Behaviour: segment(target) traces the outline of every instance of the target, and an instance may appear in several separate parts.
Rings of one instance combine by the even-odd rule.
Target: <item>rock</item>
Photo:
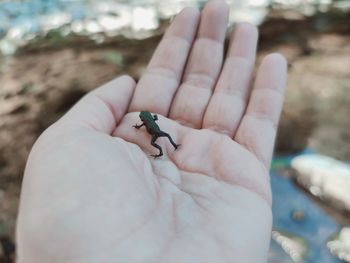
[[[281,176],[280,172],[271,171],[271,182],[273,197],[273,203],[272,207],[273,215],[273,221],[272,244],[277,243],[292,260],[290,262],[295,262],[312,263],[316,262],[331,263],[341,263],[329,251],[326,245],[332,235],[338,231],[338,225],[330,215],[326,213],[307,195],[294,183],[292,179]],[[282,263],[290,261],[281,260],[271,261],[274,262]]]
[[[350,212],[350,166],[347,164],[327,156],[316,154],[308,154],[295,157],[291,162],[292,167],[297,171],[296,180],[312,194],[331,204],[331,206],[339,209],[343,211]]]
[[[272,232],[272,239],[276,242],[282,247],[286,254],[287,254],[291,257],[293,262],[304,262],[306,255],[308,252],[308,245],[306,241],[302,238],[298,236],[286,232],[274,230]]]
[[[342,260],[346,262],[350,262],[350,228],[349,226],[341,229],[338,234],[335,235],[331,240],[327,242],[327,246],[332,254],[336,256],[341,260]]]

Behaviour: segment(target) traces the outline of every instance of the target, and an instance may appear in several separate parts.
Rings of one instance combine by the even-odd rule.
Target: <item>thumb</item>
[[[130,76],[124,75],[113,80],[90,92],[86,95],[63,116],[59,121],[60,122],[80,123],[81,124],[86,125],[98,131],[111,134],[112,132],[125,114],[127,110],[135,88],[135,81]]]

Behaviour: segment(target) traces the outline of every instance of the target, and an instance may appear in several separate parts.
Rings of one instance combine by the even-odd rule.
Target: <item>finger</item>
[[[198,10],[194,8],[187,8],[177,15],[165,34],[157,48],[145,72],[138,83],[130,107],[129,111],[141,111],[146,110],[167,116],[171,102],[178,86],[182,75],[184,66],[197,29],[199,14]]]
[[[186,123],[190,126],[199,128],[202,124],[202,120],[204,112],[212,93],[213,88],[222,65],[223,53],[223,45],[228,19],[228,6],[224,1],[218,0],[212,0],[207,3],[202,12],[198,35],[193,46],[186,69],[184,74],[183,81],[176,95],[170,111],[170,117],[182,123]]]
[[[237,25],[232,34],[228,54],[222,71],[204,116],[203,127],[215,130],[227,134],[232,138],[235,133],[246,107],[252,73],[255,61],[258,36],[258,32],[256,27],[246,23]]]
[[[109,82],[87,94],[61,118],[60,122],[80,123],[88,126],[96,130],[104,133],[111,134],[126,112],[130,102],[135,86],[135,82],[130,76],[121,76]]]
[[[280,114],[282,109],[284,97],[284,92],[286,84],[287,68],[287,64],[285,58],[278,54],[271,54],[264,58],[258,71],[257,76],[248,106],[247,110],[239,126],[235,139],[238,143],[244,146],[250,151],[269,169],[272,156],[275,139],[276,131]]]

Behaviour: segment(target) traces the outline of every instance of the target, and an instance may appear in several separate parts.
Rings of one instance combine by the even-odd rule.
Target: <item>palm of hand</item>
[[[45,184],[45,191],[36,193],[35,206],[31,206],[31,212],[38,215],[33,219],[40,224],[31,230],[36,232],[40,229],[40,238],[35,246],[47,248],[38,255],[44,257],[37,262],[43,262],[55,254],[58,263],[68,259],[77,262],[109,262],[114,258],[121,262],[230,262],[242,256],[248,262],[259,262],[267,250],[268,242],[262,244],[260,240],[268,240],[270,235],[271,213],[267,199],[269,198],[266,169],[252,154],[226,136],[210,130],[197,130],[179,125],[162,117],[161,122],[170,128],[174,126],[171,134],[180,134],[176,129],[184,129],[182,148],[173,153],[171,147],[167,150],[170,158],[154,159],[133,143],[79,127],[63,128],[57,127],[43,135],[34,148],[29,163],[34,159],[41,159],[46,166],[30,168],[26,173],[40,175],[30,179],[32,185]],[[128,114],[115,131],[128,140],[144,140],[143,136],[148,137],[146,133],[141,131],[130,132],[133,117],[137,119],[137,114]],[[31,204],[33,196],[27,195],[26,201]],[[43,170],[50,169],[50,178]],[[62,136],[68,143],[62,145]],[[123,128],[130,130],[123,135]],[[254,180],[260,181],[262,185],[257,185]],[[249,181],[250,174],[256,176]],[[84,163],[79,161],[84,155]],[[55,153],[48,157],[47,152]],[[68,171],[64,167],[73,167]],[[250,163],[249,168],[243,163]],[[167,142],[163,141],[165,150]],[[253,249],[256,253],[248,253]]]
[[[268,179],[268,171],[279,114],[281,109],[285,76],[285,61],[278,55],[271,55],[263,61],[247,106],[250,80],[253,68],[257,36],[256,31],[252,26],[242,25],[235,30],[227,59],[221,71],[222,58],[220,52],[226,29],[227,8],[222,1],[210,1],[203,12],[196,40],[193,45],[181,84],[180,79],[195,33],[199,15],[192,9],[185,10],[175,19],[153,56],[148,69],[139,82],[134,92],[134,82],[128,77],[121,77],[87,95],[58,122],[46,131],[33,149],[27,164],[22,192],[21,206],[18,223],[19,262],[236,262],[265,262],[271,229],[270,191]],[[155,160],[148,156],[156,150],[150,144],[150,137],[145,131],[132,128],[133,123],[139,122],[137,111],[148,110],[159,114],[159,126],[173,137],[174,141],[182,145],[176,152],[166,140],[159,139],[167,157]]]
[[[227,136],[211,130],[203,129],[199,130],[186,127],[164,118],[159,119],[163,127],[167,127],[171,134],[175,134],[182,145],[175,153],[166,138],[161,142],[169,157],[158,160],[148,157],[150,151],[155,150],[150,147],[145,133],[127,131],[129,126],[123,123],[131,123],[137,114],[129,114],[113,134],[135,143],[143,148],[145,152],[133,144],[123,146],[130,149],[131,163],[134,168],[135,180],[139,180],[140,186],[135,194],[135,182],[130,182],[128,190],[131,195],[136,195],[134,202],[131,206],[140,208],[139,215],[133,218],[145,218],[142,222],[135,222],[135,226],[129,229],[138,229],[131,235],[125,234],[130,245],[122,250],[119,258],[128,258],[128,262],[146,261],[153,262],[233,262],[241,257],[240,262],[257,262],[266,260],[261,256],[267,253],[268,241],[262,244],[260,240],[269,240],[271,225],[270,195],[269,191],[268,172],[262,163],[250,152]],[[150,252],[141,248],[147,244],[155,250]],[[129,253],[136,247],[137,251],[145,252],[135,254]],[[148,196],[149,204],[145,206],[145,196]]]

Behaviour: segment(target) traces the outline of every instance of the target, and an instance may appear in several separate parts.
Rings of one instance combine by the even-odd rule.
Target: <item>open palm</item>
[[[223,44],[226,31],[228,8],[222,0],[209,1],[200,15],[194,8],[187,8],[176,17],[167,31],[137,86],[129,76],[120,77],[88,94],[59,121],[45,131],[34,147],[28,160],[22,190],[17,232],[19,262],[266,262],[271,230],[271,197],[268,172],[271,159],[278,120],[282,105],[286,74],[286,61],[278,54],[269,55],[263,60],[251,92],[250,83],[255,61],[257,30],[249,24],[238,24],[233,32],[226,59],[223,64]],[[138,111],[147,110],[158,114],[160,128],[170,134],[181,146],[175,151],[165,137],[157,140],[166,154],[156,160],[149,155],[159,153],[150,143],[150,135],[142,128],[138,130],[131,127],[139,122]]]

